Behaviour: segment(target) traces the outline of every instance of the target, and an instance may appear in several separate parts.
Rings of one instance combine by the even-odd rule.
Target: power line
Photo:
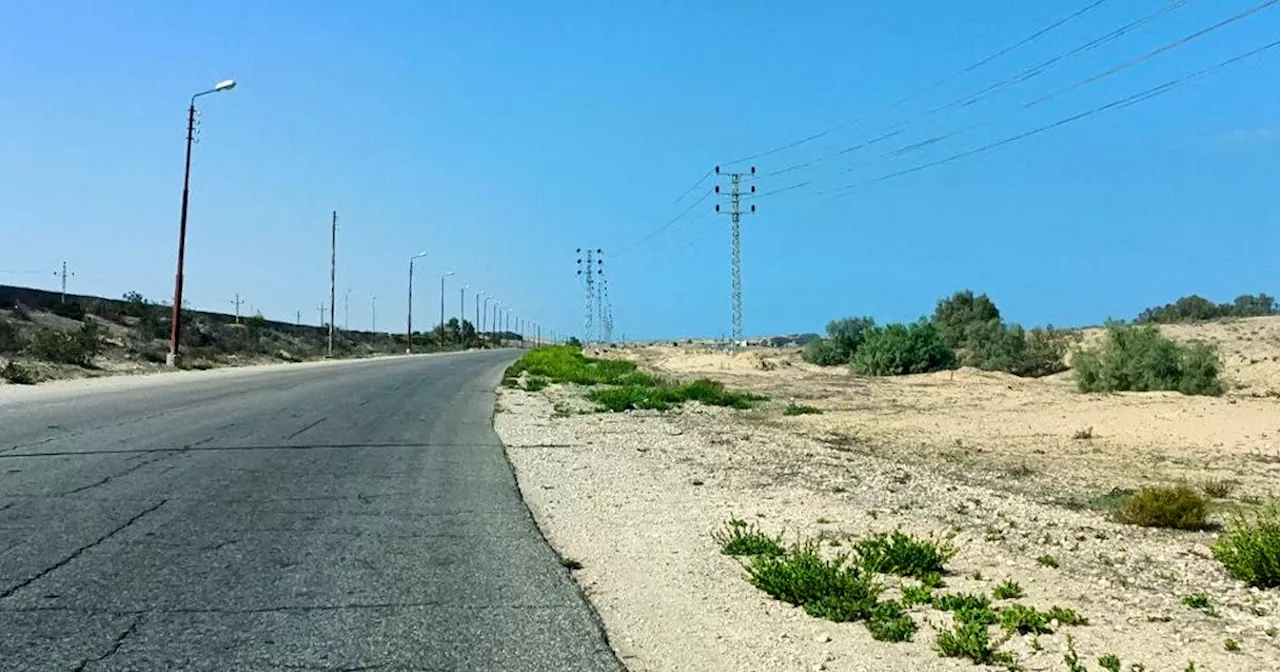
[[[1280,39],[1263,46],[1202,69],[1140,92],[1001,140],[937,160],[885,175],[868,182],[846,185],[830,193],[852,190],[869,183],[886,181],[952,162],[1007,145],[1109,110],[1120,109],[1144,102],[1167,92],[1181,85],[1269,50],[1280,46]]]
[[[624,249],[615,256],[615,259],[629,253],[664,232],[685,217],[704,201],[714,193],[715,187],[710,187],[699,198],[688,205],[684,210],[661,225],[651,232]]]
[[[1015,83],[1027,81],[1046,71],[1053,65],[1065,59],[1082,54],[1117,39],[1163,15],[1185,6],[1191,0],[1175,0],[1155,11],[1123,26],[1012,76],[996,82],[979,91],[961,96],[949,102],[931,109],[922,115],[902,121],[888,128],[890,132],[869,140],[797,165],[787,167],[774,171],[766,176],[773,176],[806,168],[831,160],[901,134],[903,128],[942,111],[972,105]],[[989,120],[967,126],[914,143],[882,155],[878,158],[891,158],[923,148],[993,122]],[[1096,3],[1079,11],[1076,15],[1094,7]],[[1041,101],[1022,106],[1029,107]]]
[[[1079,80],[1048,95],[1023,103],[1016,110],[1027,110],[1069,91],[1094,83],[1128,68],[1146,61],[1168,51],[1184,45],[1198,38],[1239,21],[1280,2],[1280,0],[1266,0],[1266,1],[1217,23],[1159,47],[1143,55]],[[992,125],[1010,116],[1005,114],[961,127],[909,144],[879,155],[876,159],[893,159],[935,145],[976,129]],[[1177,8],[1167,4],[1164,8],[1167,12]],[[851,172],[856,168],[851,168],[842,172]],[[1158,13],[1143,18],[1155,17]],[[858,147],[866,146],[866,142]]]
[[[966,67],[952,73],[935,82],[884,106],[883,110],[889,110],[942,86],[991,62],[1037,39],[1106,2],[1108,0],[1096,0],[1084,7],[1034,32],[1030,35]],[[798,147],[847,127],[860,123],[865,115],[848,122],[840,123],[812,135],[774,148],[769,150],[727,161],[722,161],[721,165],[731,165],[759,159]]]
[[[696,189],[699,186],[709,177],[713,174],[713,169],[709,169],[704,173],[689,187],[685,190],[673,201],[673,205],[677,204]]]

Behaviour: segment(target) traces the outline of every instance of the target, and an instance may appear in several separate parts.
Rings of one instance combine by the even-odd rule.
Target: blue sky
[[[328,293],[328,213],[339,210],[339,294],[351,289],[351,327],[368,328],[371,296],[377,296],[379,329],[403,327],[408,256],[427,249],[415,295],[418,320],[435,322],[441,270],[450,268],[448,310],[456,311],[459,281],[492,292],[520,314],[568,333],[582,330],[582,303],[573,249],[603,247],[617,334],[631,337],[716,336],[729,331],[729,226],[708,197],[664,229],[713,184],[705,179],[680,203],[674,201],[712,166],[861,118],[857,124],[756,161],[760,194],[808,181],[810,185],[763,198],[743,226],[743,277],[747,334],[817,331],[832,317],[867,314],[883,321],[915,319],[944,294],[966,287],[991,294],[1008,318],[1028,324],[1089,325],[1195,292],[1223,301],[1245,292],[1278,291],[1274,255],[1280,240],[1280,47],[1221,69],[1141,104],[1104,113],[984,153],[884,182],[875,178],[997,141],[1163,83],[1280,39],[1280,4],[1030,109],[1022,105],[1216,23],[1261,1],[1194,0],[1132,32],[959,110],[928,111],[1025,70],[1169,4],[1166,0],[1112,0],[979,68],[929,87],[1092,2],[1086,0],[945,2],[461,2],[46,2],[0,5],[0,157],[0,282],[52,287],[62,258],[73,268],[72,290],[114,297],[133,289],[160,300],[171,296],[188,96],[227,76],[240,82],[233,92],[204,98],[193,169],[186,295],[196,307],[229,311],[236,292],[269,317],[313,322]],[[856,144],[862,136],[905,123],[899,136],[806,169],[764,176]],[[970,125],[967,132],[893,159],[884,153]],[[839,197],[828,192],[846,183],[860,187]]]

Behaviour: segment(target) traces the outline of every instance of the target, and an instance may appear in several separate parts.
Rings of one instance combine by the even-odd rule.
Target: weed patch
[[[725,523],[724,528],[714,533],[712,537],[720,546],[723,554],[733,556],[780,556],[784,554],[785,550],[781,542],[781,537],[770,537],[761,532],[757,527],[739,519],[732,519]]]
[[[39,383],[39,377],[35,372],[10,360],[3,368],[0,368],[0,379],[3,379],[12,384],[25,385],[33,385]]]
[[[798,545],[782,556],[754,556],[747,567],[749,579],[753,585],[778,600],[801,607],[810,615],[839,622],[862,620],[870,616],[880,590],[869,574],[850,564],[844,556],[829,561],[820,557],[815,544]]]
[[[784,416],[794,416],[816,414],[823,414],[822,410],[814,406],[804,405],[789,404],[784,411]]]
[[[1017,583],[1013,581],[1006,581],[997,585],[993,590],[993,597],[998,600],[1022,598],[1025,594],[1021,586]]]
[[[1186,530],[1196,530],[1205,528],[1208,503],[1207,498],[1184,483],[1173,487],[1151,487],[1145,488],[1116,508],[1113,514],[1118,522],[1146,527],[1153,527]]]
[[[1212,604],[1208,595],[1204,593],[1198,593],[1186,596],[1181,600],[1187,607],[1203,611],[1208,615],[1213,616],[1217,616],[1216,610]]]
[[[1058,560],[1053,556],[1049,554],[1045,554],[1037,558],[1038,563],[1043,566],[1056,569],[1060,566]]]
[[[1024,605],[1015,603],[1000,611],[1000,623],[1006,630],[1023,634],[1049,634],[1053,632],[1050,624],[1051,618],[1049,614]]]
[[[1280,588],[1280,503],[1273,502],[1251,517],[1238,516],[1233,520],[1228,529],[1215,543],[1212,549],[1214,557],[1219,560],[1233,577],[1259,588]]]
[[[872,571],[921,578],[934,573],[941,574],[945,569],[945,565],[958,551],[949,545],[928,540],[922,540],[899,531],[888,534],[882,534],[858,541],[855,545],[854,552],[863,566]]]
[[[954,629],[940,632],[937,637],[936,646],[940,656],[971,659],[975,664],[1010,664],[1014,661],[1011,653],[998,651],[991,641],[988,626],[975,623],[963,623],[957,625]]]
[[[550,383],[549,379],[539,376],[530,376],[525,379],[524,387],[526,391],[534,392],[539,391],[547,387]]]
[[[933,596],[932,591],[929,587],[921,585],[922,586],[910,586],[902,588],[902,604],[907,607],[910,607],[921,604],[931,604],[933,600]]]
[[[890,600],[877,603],[872,612],[867,624],[868,629],[873,638],[880,641],[895,642],[911,641],[918,627],[912,618],[904,612],[903,605],[895,601]]]

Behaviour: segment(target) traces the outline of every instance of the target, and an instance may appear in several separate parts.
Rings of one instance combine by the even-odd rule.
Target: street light
[[[460,345],[465,349],[466,345],[463,336],[464,331],[463,326],[465,319],[465,291],[471,286],[468,284],[462,286],[460,290],[460,298],[458,319],[459,323],[459,337]]]
[[[424,251],[410,258],[409,263],[408,302],[407,333],[407,341],[406,354],[412,354],[412,302],[413,276],[414,260],[427,256],[427,252]]]
[[[179,351],[181,330],[181,313],[184,272],[185,244],[189,198],[189,183],[196,108],[195,103],[197,98],[210,94],[229,90],[235,87],[235,81],[228,79],[219,82],[211,89],[193,95],[189,106],[183,193],[182,198],[177,266],[171,324],[171,336],[170,351],[166,358],[166,365],[177,367],[181,362]]]
[[[445,279],[455,274],[453,271],[447,271],[441,274],[441,285],[440,304],[441,308],[440,317],[440,347],[444,348],[445,332],[445,299],[444,295],[445,289]]]
[[[480,346],[483,347],[483,340],[481,322],[481,297],[485,295],[486,292],[478,290],[475,296],[475,321],[472,328],[476,331],[476,337]]]
[[[486,294],[483,304],[483,310],[481,314],[481,333],[486,333],[485,325],[488,321],[488,304],[490,300],[497,300],[490,295]]]

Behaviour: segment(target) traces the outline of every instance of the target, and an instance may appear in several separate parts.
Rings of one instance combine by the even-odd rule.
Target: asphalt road
[[[0,670],[518,670],[567,672],[620,669],[590,608],[531,520],[492,426],[493,390],[515,352],[492,352],[281,368],[216,375],[185,374],[61,389],[0,390]]]

